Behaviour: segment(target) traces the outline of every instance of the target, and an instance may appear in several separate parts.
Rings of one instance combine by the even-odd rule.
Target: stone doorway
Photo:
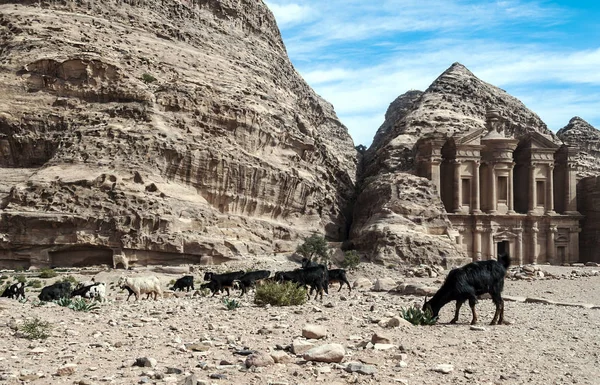
[[[508,240],[504,240],[504,241],[497,242],[497,252],[496,256],[498,256],[505,253],[506,254],[510,255],[510,243]]]

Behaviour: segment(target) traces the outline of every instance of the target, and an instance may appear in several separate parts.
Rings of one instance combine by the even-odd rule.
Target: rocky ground
[[[452,303],[443,308],[438,325],[416,327],[397,320],[401,308],[423,303],[423,297],[400,294],[394,291],[372,291],[370,286],[337,292],[337,285],[322,302],[312,300],[299,307],[259,307],[253,304],[253,292],[242,300],[242,307],[228,311],[219,298],[187,295],[170,296],[161,300],[124,301],[127,296],[113,288],[109,290],[109,301],[96,313],[78,312],[55,305],[34,306],[35,292],[27,292],[29,302],[0,301],[0,383],[67,384],[314,384],[318,383],[401,384],[598,384],[600,376],[600,351],[597,333],[600,327],[600,309],[590,304],[600,305],[600,278],[597,267],[540,267],[544,277],[535,272],[527,278],[506,279],[504,295],[516,301],[506,301],[506,316],[510,325],[489,326],[494,309],[490,300],[481,300],[478,306],[481,327],[471,328],[469,308],[464,306],[458,325],[448,325],[454,307]],[[438,287],[445,272],[434,278],[369,264],[363,264],[349,276],[351,283],[390,277],[388,285],[408,282]],[[51,336],[44,340],[25,340],[16,329],[31,317],[38,317],[52,324]],[[342,351],[343,359],[340,363],[317,362],[302,354],[308,342],[315,346],[333,345],[333,353]],[[267,259],[255,262],[238,263],[215,267],[220,271],[253,268],[285,269],[294,267],[294,263]],[[95,276],[98,281],[115,282],[123,271],[90,269],[67,273],[81,280]],[[155,268],[140,269],[141,274],[157,274],[165,286],[190,268]],[[314,334],[325,333],[322,339],[305,339],[303,335],[312,335],[304,327],[309,324],[319,326]],[[210,266],[190,266],[198,280]],[[146,367],[134,366],[136,359],[145,357]],[[247,359],[264,366],[246,367]],[[558,304],[540,303],[539,298],[551,300]],[[588,306],[559,306],[585,302]],[[258,351],[251,357],[249,351]]]

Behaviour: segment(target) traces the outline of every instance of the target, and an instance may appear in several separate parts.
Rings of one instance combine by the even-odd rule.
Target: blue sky
[[[340,119],[348,128],[356,144],[370,145],[374,134],[383,121],[386,109],[397,96],[411,89],[425,90],[438,76],[454,62],[460,62],[481,79],[503,89],[518,98],[554,131],[564,127],[573,116],[579,116],[600,129],[600,2],[571,0],[555,1],[511,0],[496,1],[436,0],[265,0],[275,15],[291,60],[301,75],[320,95],[333,104]]]

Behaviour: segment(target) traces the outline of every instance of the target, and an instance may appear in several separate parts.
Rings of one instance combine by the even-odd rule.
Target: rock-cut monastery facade
[[[455,241],[474,261],[498,258],[498,253],[509,252],[515,263],[546,263],[558,264],[579,261],[579,238],[581,214],[577,210],[576,149],[565,145],[558,145],[548,136],[535,131],[517,136],[506,128],[497,110],[487,110],[485,128],[452,136],[448,138],[434,137],[421,139],[417,144],[416,162],[418,175],[429,178],[436,186],[453,227]]]

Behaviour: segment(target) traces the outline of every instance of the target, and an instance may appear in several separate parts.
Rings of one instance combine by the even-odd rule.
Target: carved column
[[[462,201],[461,180],[461,175],[460,170],[461,162],[455,159],[454,164],[454,168],[455,166],[454,173],[454,212],[459,213],[461,210],[462,204],[461,199]]]
[[[430,171],[431,179],[433,183],[436,187],[438,195],[441,197],[441,176],[440,172],[441,158],[432,158],[430,162]]]
[[[513,230],[516,232],[517,236],[515,249],[516,255],[516,261],[517,259],[519,265],[523,265],[523,229],[521,228],[517,228]]]
[[[473,260],[476,261],[481,261],[482,259],[481,244],[483,228],[479,227],[481,226],[476,226],[474,230],[473,249]]]
[[[554,165],[548,165],[548,176],[547,191],[546,195],[547,199],[546,213],[551,214],[555,213],[554,208],[554,188],[553,173]]]
[[[509,170],[508,179],[508,187],[509,191],[508,200],[508,212],[509,214],[513,214],[515,213],[514,208],[514,193],[513,172],[515,163],[512,163]]]
[[[472,213],[481,213],[480,206],[480,178],[479,174],[480,166],[480,161],[474,161],[473,174],[472,203],[473,201],[472,208]]]
[[[495,164],[494,164],[490,162],[489,165],[490,174],[491,202],[490,209],[490,213],[495,213],[497,210],[497,182],[496,177]]]
[[[551,225],[549,228],[547,240],[547,262],[549,262],[552,264],[558,264],[562,262],[563,261],[557,261],[555,260],[556,256],[555,243],[555,236],[557,232],[557,226]]]
[[[571,228],[569,234],[569,246],[568,259],[568,263],[579,262],[579,233],[582,229],[575,227],[577,228]]]
[[[486,259],[490,260],[495,259],[495,246],[494,238],[493,229],[490,228],[489,233],[488,253],[488,258]]]
[[[529,212],[531,215],[534,211],[536,206],[536,185],[535,176],[536,168],[534,163],[533,162],[530,166],[529,187]]]
[[[568,164],[566,169],[565,186],[565,192],[566,190],[565,199],[565,210],[572,213],[577,212],[577,207],[576,186],[577,182],[576,177],[576,173],[577,169],[576,165]]]
[[[536,264],[538,259],[538,234],[539,230],[537,226],[537,223],[534,223],[531,229],[531,236],[532,240],[531,247],[531,263],[532,263]]]

